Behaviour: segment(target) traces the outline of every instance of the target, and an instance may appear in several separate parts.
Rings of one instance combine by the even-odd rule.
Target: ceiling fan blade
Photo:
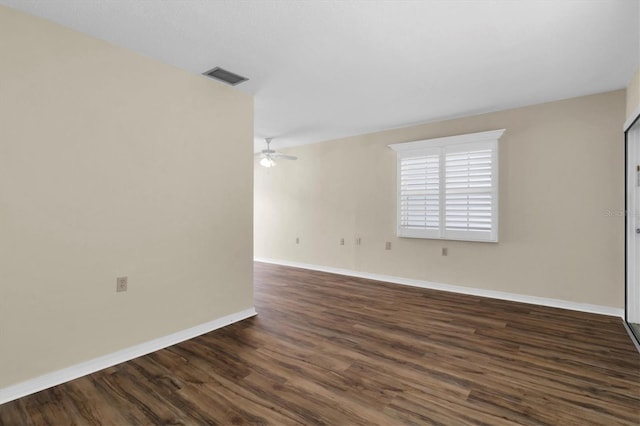
[[[279,153],[271,149],[270,145],[272,138],[264,138],[268,148],[263,150],[259,153],[254,154],[255,157],[260,157],[261,159],[260,164],[265,167],[272,167],[276,164],[274,160],[276,159],[297,160],[297,157]]]
[[[274,158],[292,160],[297,160],[297,157],[283,154],[279,153],[274,153],[276,154],[272,154],[273,159]]]

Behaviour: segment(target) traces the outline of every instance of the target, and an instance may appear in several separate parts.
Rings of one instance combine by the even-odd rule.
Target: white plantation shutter
[[[440,223],[440,155],[436,154],[405,158],[400,160],[400,185],[399,216],[400,226],[404,229],[433,230],[433,236],[438,234]]]
[[[504,130],[390,145],[398,154],[398,236],[405,237],[446,239],[497,242],[498,230],[498,146],[497,142]]]
[[[445,234],[452,238],[464,238],[465,234],[474,233],[479,237],[484,233],[491,234],[493,226],[493,194],[494,190],[493,171],[493,151],[490,147],[482,148],[471,146],[457,147],[449,153],[445,147]]]

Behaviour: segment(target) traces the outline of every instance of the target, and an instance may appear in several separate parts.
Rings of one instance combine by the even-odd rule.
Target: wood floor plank
[[[195,425],[466,425],[640,425],[640,359],[619,318],[410,287],[307,270],[255,263],[255,304],[258,316],[130,361],[0,406],[0,425],[135,425],[168,424]]]

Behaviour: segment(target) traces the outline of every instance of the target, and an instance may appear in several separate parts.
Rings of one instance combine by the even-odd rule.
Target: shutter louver
[[[400,206],[399,211],[400,229],[429,229],[438,230],[440,225],[440,165],[439,154],[400,159]]]
[[[453,231],[469,231],[492,232],[492,194],[493,190],[492,173],[492,153],[490,149],[474,151],[447,153],[445,159],[445,229]]]

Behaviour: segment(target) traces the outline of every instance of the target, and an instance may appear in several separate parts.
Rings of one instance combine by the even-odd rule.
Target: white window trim
[[[397,198],[396,202],[397,210],[397,235],[401,237],[435,239],[489,242],[498,242],[499,170],[498,141],[506,129],[489,131],[394,144],[388,146],[397,153]],[[445,181],[445,172],[444,161],[446,153],[465,151],[471,149],[492,149],[492,186],[491,190],[492,200],[491,218],[492,226],[491,232],[473,231],[462,231],[446,230],[445,211],[445,201],[446,193],[444,189]],[[440,165],[439,169],[440,175],[439,229],[406,229],[400,227],[401,219],[400,193],[401,177],[401,159],[437,154],[440,156]]]

